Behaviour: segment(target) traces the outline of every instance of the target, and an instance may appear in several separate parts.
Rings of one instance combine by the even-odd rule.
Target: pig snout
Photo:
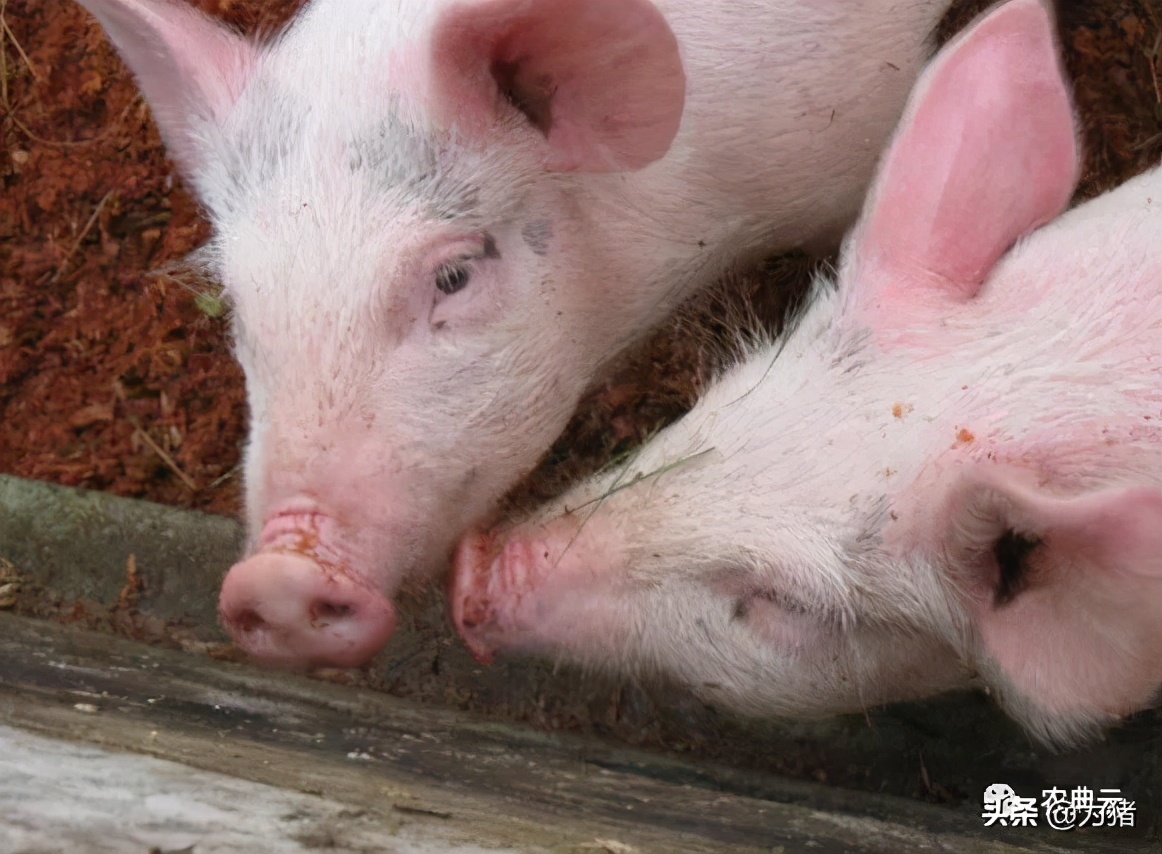
[[[234,641],[254,659],[266,664],[301,669],[320,667],[350,667],[364,664],[383,647],[394,630],[395,616],[390,600],[343,562],[321,557],[282,542],[268,543],[265,535],[259,552],[233,566],[223,581],[219,601],[220,620]]]
[[[594,520],[591,527],[600,534],[578,538],[578,521],[570,515],[547,526],[520,527],[509,531],[471,532],[458,545],[446,589],[450,620],[475,659],[487,665],[501,652],[531,652],[561,644],[577,644],[593,650],[609,645],[619,633],[610,623],[616,609],[610,606],[610,567],[618,562],[614,548],[602,534],[608,527]]]
[[[451,622],[476,660],[484,665],[493,662],[499,644],[494,636],[503,621],[503,600],[499,595],[502,567],[513,567],[514,561],[505,561],[503,551],[498,550],[495,537],[484,532],[471,532],[464,536],[456,550],[452,571],[447,582],[447,601]]]

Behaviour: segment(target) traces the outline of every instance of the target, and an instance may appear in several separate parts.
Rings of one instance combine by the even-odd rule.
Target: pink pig
[[[1037,738],[1066,744],[1157,701],[1162,683],[1162,166],[1064,215],[1079,169],[1074,117],[1047,7],[1037,0],[1010,0],[945,48],[919,81],[857,226],[845,244],[837,279],[817,282],[813,301],[785,340],[763,345],[715,384],[692,412],[650,442],[631,463],[574,490],[531,521],[462,542],[450,586],[452,616],[469,646],[484,661],[502,649],[549,653],[604,667],[670,673],[704,698],[751,714],[825,715],[966,686],[983,686]]]
[[[232,305],[237,357],[245,370],[252,421],[244,471],[251,555],[227,574],[220,598],[221,619],[238,643],[260,660],[289,665],[352,665],[372,657],[394,629],[392,596],[405,577],[442,572],[458,540],[549,447],[606,361],[685,297],[738,262],[811,241],[836,241],[856,214],[879,153],[930,50],[930,35],[950,0],[770,0],[760,3],[691,0],[314,0],[278,39],[258,47],[175,0],[80,0],[102,23],[140,81],[171,153],[214,221],[214,237],[202,256]]]

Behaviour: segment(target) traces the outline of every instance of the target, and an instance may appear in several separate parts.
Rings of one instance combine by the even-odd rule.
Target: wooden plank
[[[1004,854],[1058,851],[1150,851],[1152,841],[1099,834],[1055,834],[982,827],[959,812],[907,801],[752,775],[734,792],[708,769],[577,739],[542,734],[360,690],[228,664],[36,621],[0,615],[0,723],[110,748],[138,752],[344,804],[384,822],[411,817],[439,821],[460,838],[527,851],[600,851],[603,839],[639,851],[810,851],[826,854],[941,852]]]
[[[75,742],[48,738],[0,725],[0,852],[68,852],[72,854],[145,854],[149,851],[194,854],[236,854],[241,851],[268,854],[306,854],[324,849],[332,854],[389,851],[395,854],[489,854],[476,844],[457,840],[454,829],[433,818],[375,816],[339,802],[201,770],[148,756],[110,751]]]

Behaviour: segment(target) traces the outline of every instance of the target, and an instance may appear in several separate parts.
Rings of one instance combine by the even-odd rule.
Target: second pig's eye
[[[436,287],[445,295],[453,294],[463,289],[469,281],[471,276],[470,263],[468,259],[458,259],[440,267],[435,274]]]

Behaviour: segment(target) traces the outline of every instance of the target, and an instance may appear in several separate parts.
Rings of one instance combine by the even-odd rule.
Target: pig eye
[[[488,259],[500,259],[500,254],[495,241],[491,234],[485,233],[480,236],[479,251],[452,259],[437,268],[435,275],[435,283],[438,290],[445,295],[451,295],[465,288],[470,281],[475,264]]]
[[[435,274],[436,287],[445,295],[451,295],[463,289],[469,282],[471,275],[469,264],[469,259],[458,259],[440,267]]]

